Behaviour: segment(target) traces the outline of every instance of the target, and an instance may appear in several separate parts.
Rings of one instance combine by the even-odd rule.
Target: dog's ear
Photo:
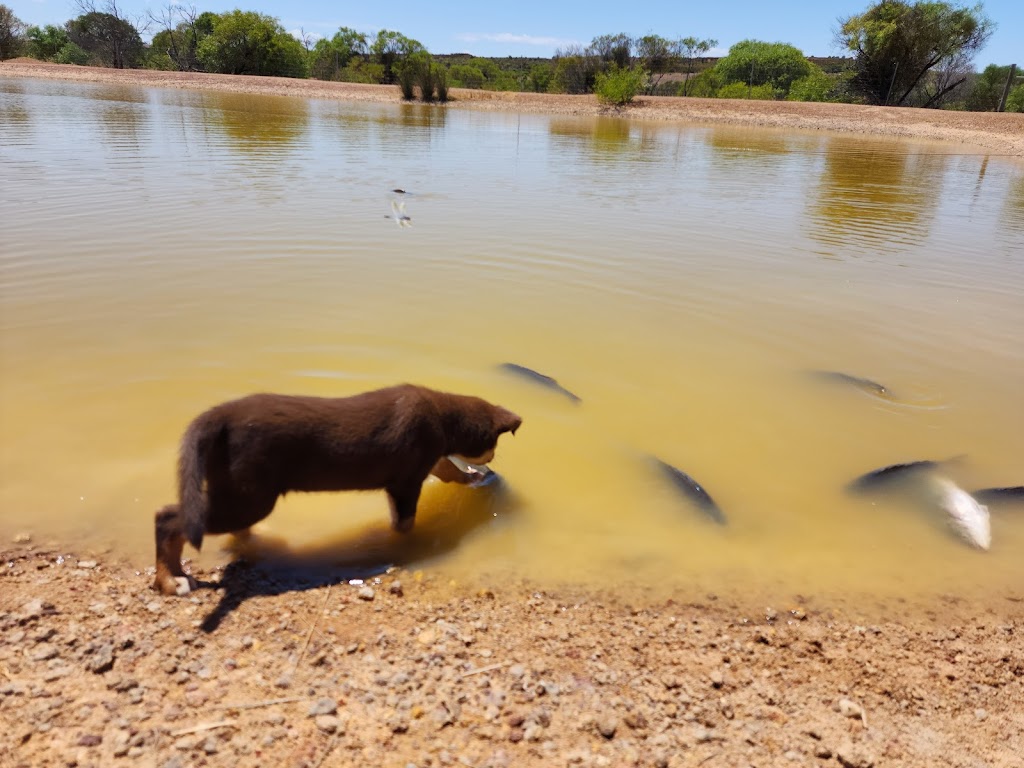
[[[522,419],[514,413],[502,407],[497,407],[494,416],[494,422],[496,434],[499,435],[505,432],[511,432],[513,436],[522,423]]]

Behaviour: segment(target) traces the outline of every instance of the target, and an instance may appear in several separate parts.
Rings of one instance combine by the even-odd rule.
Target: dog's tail
[[[198,551],[201,547],[206,527],[208,508],[208,499],[205,487],[207,480],[210,449],[223,431],[223,425],[205,415],[191,423],[183,437],[179,455],[178,474],[180,518],[183,531],[187,539]]]

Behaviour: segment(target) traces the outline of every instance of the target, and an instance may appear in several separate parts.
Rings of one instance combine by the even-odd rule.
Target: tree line
[[[114,0],[76,0],[79,15],[62,25],[31,26],[20,21],[7,6],[0,4],[0,60],[21,55],[59,63],[248,75],[265,75],[398,85],[404,97],[446,100],[449,87],[565,93],[593,93],[610,104],[626,104],[639,93],[703,97],[845,102],[990,111],[1000,106],[1011,67],[992,65],[979,74],[973,71],[973,60],[996,28],[981,6],[964,7],[940,0],[880,0],[863,12],[842,19],[834,42],[849,55],[829,71],[809,60],[799,49],[786,43],[746,40],[734,44],[723,58],[709,58],[718,41],[693,37],[668,39],[652,33],[638,38],[614,33],[595,37],[590,44],[557,50],[551,59],[489,59],[467,56],[432,56],[421,43],[394,30],[380,30],[374,37],[343,26],[332,37],[315,39],[301,31],[298,37],[286,31],[277,18],[253,11],[199,12],[191,6],[170,5],[143,18],[129,18]],[[1024,83],[1013,84],[1005,101],[1006,111],[1024,111]]]

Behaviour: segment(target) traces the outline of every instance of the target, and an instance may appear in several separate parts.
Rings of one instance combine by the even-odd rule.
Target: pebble
[[[334,715],[337,711],[337,704],[334,699],[323,697],[314,702],[309,709],[308,716],[315,717],[322,715]]]
[[[114,645],[110,643],[104,643],[91,653],[85,663],[85,667],[88,671],[99,675],[114,669]]]
[[[32,660],[38,662],[48,661],[49,660],[57,657],[59,653],[58,649],[50,643],[40,643],[37,649],[32,655]]]
[[[618,727],[618,719],[614,715],[608,714],[601,717],[598,721],[597,725],[599,733],[606,739],[611,739],[614,737]]]
[[[979,721],[983,721],[987,719],[988,715],[987,711],[983,708],[979,708],[974,711],[975,718]]]
[[[359,599],[366,601],[373,601],[375,597],[375,592],[371,587],[367,586],[363,586],[358,590],[357,595]]]
[[[17,544],[27,543],[31,541],[32,537],[31,533],[27,532],[18,532],[13,537],[13,542]]]
[[[717,689],[722,687],[724,684],[724,677],[723,673],[719,670],[715,670],[709,675],[712,686]]]
[[[857,703],[847,698],[841,698],[836,705],[837,711],[845,717],[861,719],[863,724],[866,726],[866,715],[863,707]]]
[[[863,746],[855,745],[850,740],[846,740],[840,745],[836,751],[836,758],[844,768],[871,768],[874,764],[874,760]]]
[[[705,743],[714,740],[716,736],[713,731],[705,728],[698,728],[694,733],[694,739],[699,743]]]
[[[320,715],[315,718],[315,723],[318,729],[326,733],[333,734],[339,731],[342,725],[342,721],[337,716],[331,715]]]
[[[390,593],[397,596],[403,596],[404,592],[401,582],[396,581],[390,584],[389,591]]]
[[[78,560],[78,567],[84,569],[93,569],[97,567],[98,563],[94,560]]]

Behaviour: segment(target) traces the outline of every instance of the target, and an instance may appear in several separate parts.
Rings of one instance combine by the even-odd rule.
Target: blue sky
[[[386,0],[382,2],[339,2],[335,0],[244,0],[232,2],[196,0],[195,6],[199,11],[254,10],[278,18],[286,30],[330,37],[342,25],[373,35],[380,29],[392,29],[421,42],[433,53],[466,52],[482,56],[551,56],[556,48],[575,43],[586,44],[597,35],[623,32],[633,36],[653,33],[668,38],[692,36],[719,40],[719,54],[736,42],[748,38],[791,43],[808,55],[834,55],[833,34],[838,18],[864,11],[870,0],[801,0],[777,5],[756,0],[723,0],[685,4],[677,0],[649,0],[638,5],[602,0],[519,0],[508,2],[437,0]],[[1024,0],[988,0],[984,5],[986,14],[998,24],[997,31],[975,61],[979,68],[991,63],[1024,65]],[[26,24],[59,24],[79,14],[71,0],[1,0]],[[129,17],[151,10],[157,12],[169,3],[156,0],[116,0]],[[108,0],[94,0],[101,8]]]

